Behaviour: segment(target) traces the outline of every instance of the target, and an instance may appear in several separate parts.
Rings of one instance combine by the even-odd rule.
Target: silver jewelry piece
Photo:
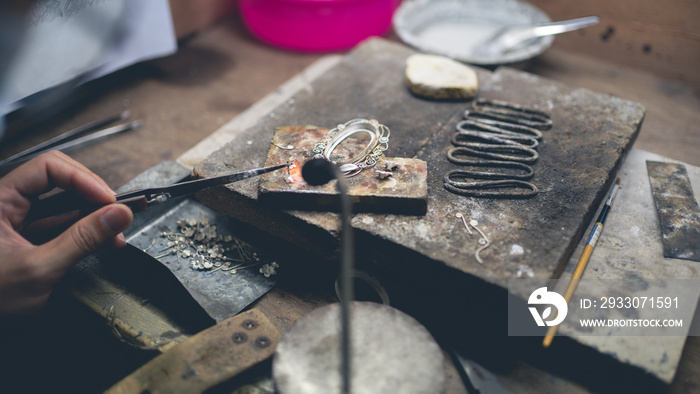
[[[259,272],[263,274],[265,277],[269,277],[276,274],[276,270],[279,266],[280,265],[276,262],[272,262],[268,264],[264,264],[259,270]]]
[[[477,227],[478,223],[476,220],[472,219],[469,223],[472,227],[478,231],[482,238],[479,241],[479,245],[483,245],[477,249],[475,253],[475,256],[477,260],[480,264],[483,264],[483,260],[480,258],[479,253],[487,248],[490,244],[490,242],[484,233]]]
[[[460,219],[463,223],[466,229],[471,236],[473,233],[470,229],[462,213],[457,213],[455,216]]]
[[[393,176],[393,172],[389,171],[379,170],[380,169],[375,169],[375,173],[378,179],[383,180]]]
[[[315,145],[313,151],[316,157],[324,158],[337,164],[340,166],[340,171],[347,177],[351,177],[356,175],[366,168],[372,167],[376,164],[378,159],[388,147],[390,132],[389,128],[381,124],[375,119],[370,120],[358,118],[339,125],[329,131],[327,135],[317,143]],[[370,141],[360,153],[345,161],[338,161],[331,160],[331,156],[334,150],[344,141],[350,137],[359,133],[364,133],[370,136]]]
[[[272,144],[278,148],[280,149],[287,150],[293,150],[295,148],[294,146],[290,144],[285,146],[282,146],[278,144],[273,142]]]
[[[481,246],[475,251],[475,257],[477,261],[481,264],[483,264],[483,260],[481,258],[479,254],[484,250],[490,246],[490,241],[487,237],[484,232],[477,227],[478,223],[476,220],[472,219],[467,223],[466,219],[462,213],[456,213],[455,216],[461,220],[469,234],[474,235],[470,228],[470,226],[474,228],[480,235],[481,237],[478,242]]]
[[[217,233],[216,226],[210,224],[206,217],[199,220],[189,219],[175,222],[179,228],[179,232],[161,232],[160,236],[167,239],[166,246],[158,251],[159,255],[154,258],[159,259],[171,255],[176,255],[179,263],[181,257],[186,260],[192,269],[213,272],[220,270],[234,274],[239,270],[264,264],[253,250],[251,246],[236,239],[229,235],[224,236]],[[279,267],[278,263],[274,262],[261,273],[268,277],[276,274],[275,268]],[[145,250],[151,249],[152,245]]]

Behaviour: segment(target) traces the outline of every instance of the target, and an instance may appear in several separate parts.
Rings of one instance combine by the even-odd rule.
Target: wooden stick
[[[604,206],[594,226],[580,258],[564,295],[567,305],[571,299],[595,246],[599,237],[602,232],[607,215],[612,205],[613,200],[619,188],[620,178],[617,178],[609,197]],[[545,348],[550,346],[558,328],[558,325],[549,327],[543,341],[543,345]]]

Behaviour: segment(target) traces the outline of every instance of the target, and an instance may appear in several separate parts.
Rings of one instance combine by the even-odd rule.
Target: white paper
[[[22,106],[22,99],[35,93],[70,81],[79,84],[102,76],[138,62],[171,54],[178,50],[169,7],[168,0],[40,0],[27,19],[29,26],[21,40],[22,44],[13,59],[8,73],[0,88],[0,117]]]

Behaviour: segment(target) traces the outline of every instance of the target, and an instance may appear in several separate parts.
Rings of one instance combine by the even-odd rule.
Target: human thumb
[[[40,247],[43,254],[55,264],[54,269],[63,270],[67,269],[81,258],[97,250],[101,245],[105,244],[126,229],[132,223],[133,215],[129,208],[121,204],[112,204],[96,211],[75,223],[56,238]]]

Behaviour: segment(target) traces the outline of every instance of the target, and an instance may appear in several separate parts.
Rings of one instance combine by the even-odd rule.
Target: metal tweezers
[[[134,129],[141,125],[141,121],[135,121],[96,131],[88,135],[81,137],[77,137],[87,132],[95,130],[114,122],[123,120],[127,118],[129,113],[126,111],[120,114],[103,119],[91,122],[57,136],[26,150],[0,161],[0,167],[20,164],[33,158],[49,150],[57,150],[64,151],[92,141],[118,133]]]
[[[177,198],[186,196],[218,186],[232,183],[256,176],[292,165],[292,163],[285,163],[216,177],[182,182],[168,186],[142,189],[117,194],[115,202],[127,205],[136,213],[158,204]],[[74,192],[64,191],[42,199],[38,199],[32,202],[31,208],[27,217],[28,222],[63,214],[79,211],[83,214],[91,212],[107,205],[88,202]]]

